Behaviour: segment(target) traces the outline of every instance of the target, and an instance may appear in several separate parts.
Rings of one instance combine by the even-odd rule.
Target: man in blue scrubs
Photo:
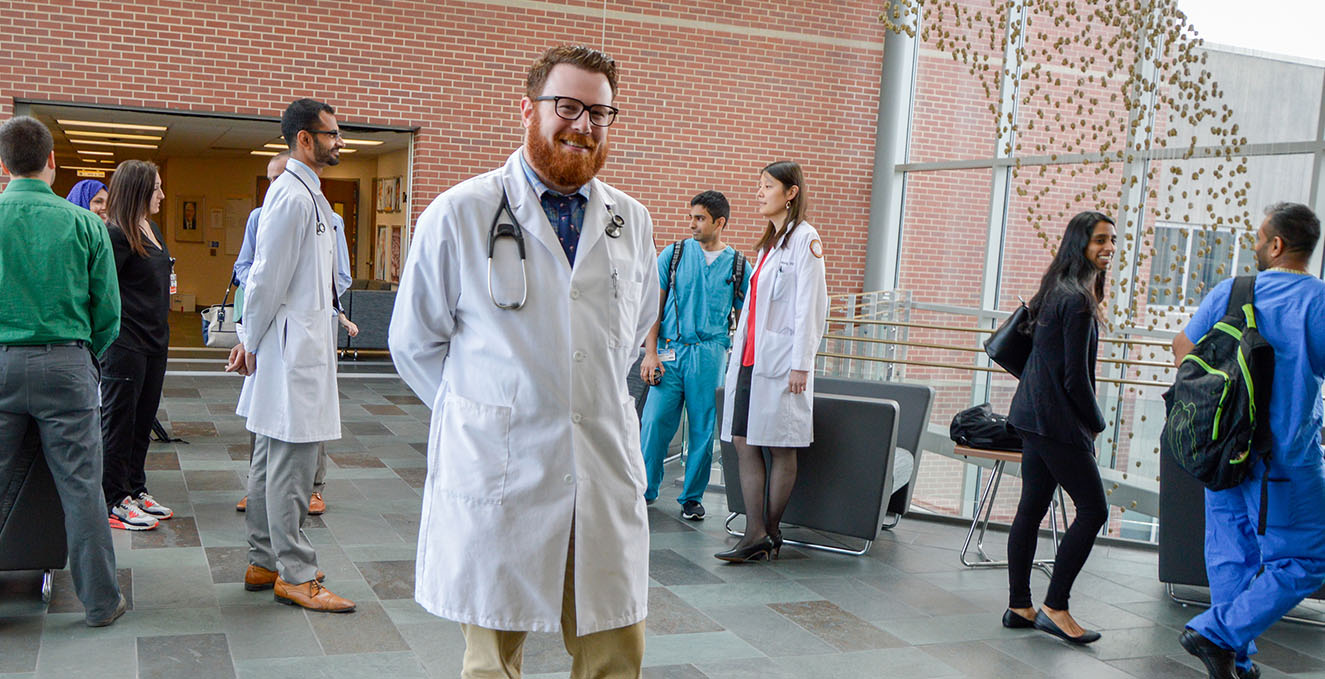
[[[1257,235],[1255,252],[1258,271],[1253,295],[1258,329],[1275,350],[1275,370],[1269,415],[1274,444],[1270,461],[1265,535],[1257,535],[1264,465],[1258,463],[1251,478],[1231,489],[1205,492],[1206,516],[1205,553],[1212,607],[1191,620],[1181,638],[1182,646],[1205,663],[1212,679],[1251,679],[1261,674],[1248,657],[1257,651],[1253,640],[1325,582],[1325,465],[1321,445],[1322,408],[1321,389],[1325,374],[1325,283],[1305,270],[1320,235],[1320,220],[1305,205],[1280,203],[1270,207]],[[1179,362],[1226,312],[1232,281],[1227,279],[1214,288],[1172,346]]]
[[[688,453],[683,491],[678,498],[685,520],[703,520],[705,511],[701,501],[709,481],[716,408],[715,393],[721,381],[730,344],[730,321],[736,296],[733,286],[739,286],[739,298],[743,298],[750,279],[750,268],[743,266],[740,280],[734,280],[737,251],[723,243],[721,235],[731,211],[726,197],[716,191],[705,191],[691,199],[690,224],[693,237],[665,247],[658,258],[660,288],[663,292],[658,321],[647,336],[640,377],[651,384],[643,411],[641,440],[647,475],[646,502],[656,500],[663,473],[663,462],[678,425],[683,405],[688,419]],[[679,246],[682,252],[673,281],[668,279],[674,252]]]

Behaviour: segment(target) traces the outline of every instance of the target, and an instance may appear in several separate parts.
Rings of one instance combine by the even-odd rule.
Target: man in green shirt
[[[108,626],[123,614],[127,605],[116,583],[114,554],[101,484],[103,461],[99,403],[99,370],[96,359],[119,334],[120,296],[108,230],[97,216],[56,196],[49,187],[56,175],[52,136],[45,126],[31,117],[21,115],[0,126],[0,165],[11,180],[0,198],[0,316],[0,457],[16,454],[33,419],[40,432],[43,450],[63,504],[71,574],[89,626]]]

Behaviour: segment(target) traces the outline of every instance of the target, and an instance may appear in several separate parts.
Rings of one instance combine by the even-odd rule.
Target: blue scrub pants
[[[723,342],[716,340],[689,345],[673,342],[667,346],[676,350],[676,360],[664,364],[664,373],[659,384],[650,387],[643,412],[641,440],[647,476],[646,501],[656,499],[663,474],[663,464],[669,445],[677,430],[683,404],[688,418],[688,454],[683,491],[676,501],[682,505],[690,501],[701,501],[709,482],[712,459],[712,446],[716,415],[715,393],[722,381],[727,349]]]
[[[1304,467],[1272,467],[1270,472],[1266,535],[1258,536],[1255,531],[1260,507],[1261,479],[1251,478],[1236,487],[1220,491],[1205,490],[1206,514],[1205,555],[1212,607],[1194,618],[1186,625],[1221,646],[1236,651],[1239,668],[1246,669],[1250,664],[1249,656],[1256,653],[1255,638],[1325,583],[1325,465],[1317,464]]]

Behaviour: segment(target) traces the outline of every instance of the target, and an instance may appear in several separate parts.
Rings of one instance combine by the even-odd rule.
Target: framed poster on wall
[[[389,252],[389,236],[391,229],[387,226],[379,226],[377,231],[376,246],[373,263],[373,277],[379,280],[385,279],[388,265],[390,257]]]
[[[176,203],[177,209],[172,217],[174,238],[176,242],[203,242],[203,224],[205,212],[205,197],[198,195],[182,195],[176,197]]]

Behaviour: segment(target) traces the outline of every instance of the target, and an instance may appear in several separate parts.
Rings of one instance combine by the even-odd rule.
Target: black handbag
[[[984,343],[984,349],[991,360],[1019,379],[1031,351],[1033,336],[1025,328],[1029,327],[1030,315],[1029,310],[1024,301]]]

